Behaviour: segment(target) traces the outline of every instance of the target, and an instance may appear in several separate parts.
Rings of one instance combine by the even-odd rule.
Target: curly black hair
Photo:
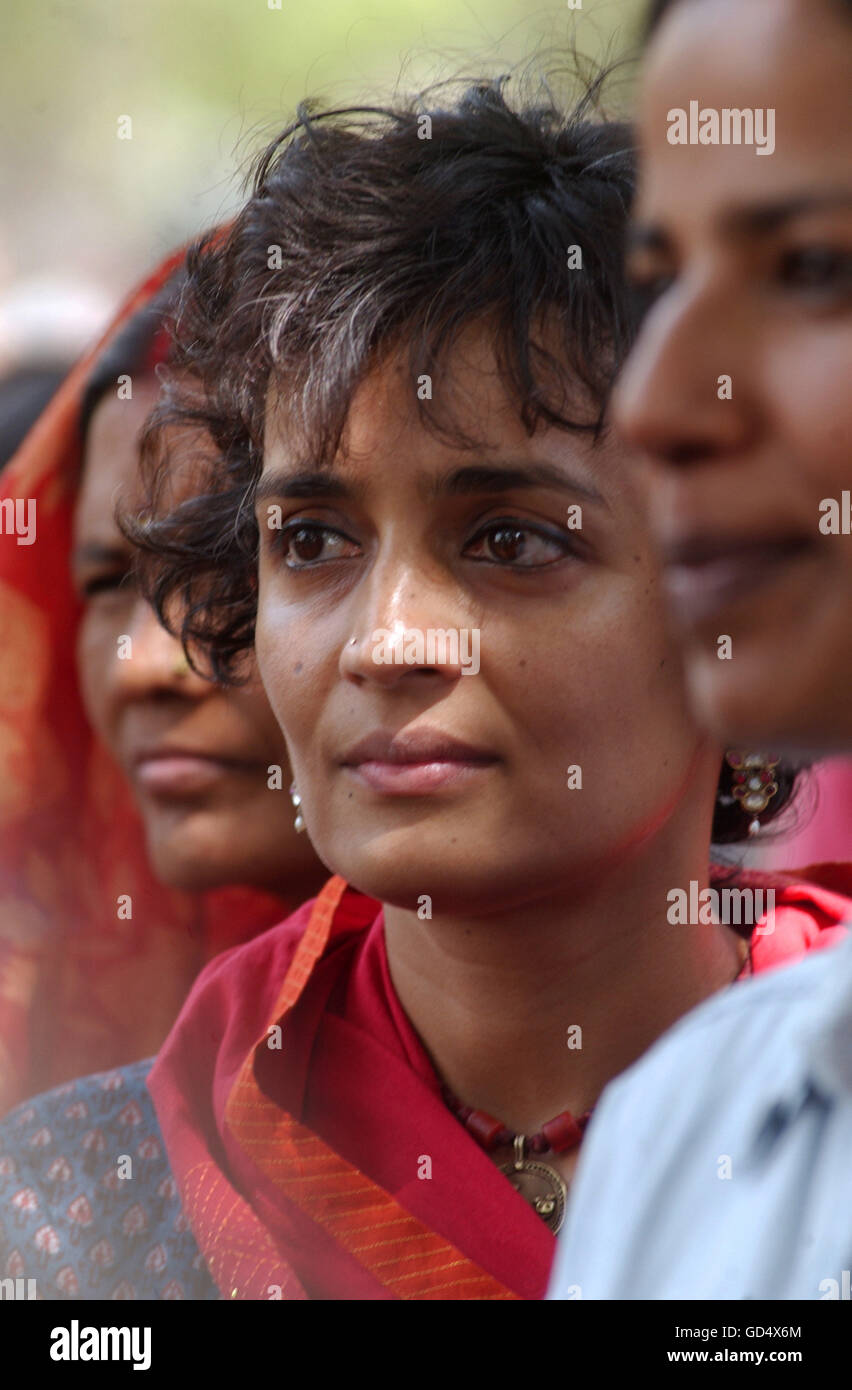
[[[180,612],[179,632],[194,657],[202,656],[215,679],[228,682],[254,638],[257,531],[252,496],[261,469],[266,395],[271,380],[286,394],[288,421],[298,429],[315,467],[333,458],[354,391],[378,356],[405,345],[416,376],[432,373],[470,321],[487,319],[492,326],[500,369],[530,434],[542,422],[594,433],[600,430],[613,375],[633,339],[633,304],[621,271],[628,208],[633,190],[632,134],[625,124],[590,119],[594,88],[569,115],[548,103],[515,110],[500,82],[476,84],[451,105],[428,108],[418,99],[399,107],[312,111],[307,105],[256,161],[249,200],[229,228],[206,235],[187,255],[188,276],[175,328],[174,376],[147,432],[144,454],[151,494],[145,523],[123,517],[126,532],[143,551],[140,578],[161,616]],[[211,434],[221,456],[216,467],[201,467],[193,495],[176,508],[167,446],[171,426]],[[470,444],[436,401],[415,400],[426,426]],[[531,332],[545,314],[558,331],[558,355],[546,352]],[[579,246],[583,271],[567,269],[570,247]]]

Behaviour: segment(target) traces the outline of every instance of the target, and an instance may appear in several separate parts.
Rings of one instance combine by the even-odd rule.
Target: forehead
[[[113,514],[118,495],[132,489],[138,482],[140,432],[158,396],[159,386],[154,378],[137,380],[133,384],[133,397],[128,400],[120,400],[111,392],[100,401],[92,414],[85,442],[82,478],[75,511],[75,528],[77,532],[95,525],[114,529]]]
[[[525,449],[543,432],[530,436],[521,418],[519,404],[498,361],[494,330],[486,323],[467,324],[438,363],[420,363],[406,342],[396,346],[375,361],[356,387],[349,402],[336,467],[361,468],[372,457],[400,445],[433,458],[474,447],[481,454],[511,447]],[[286,389],[271,380],[267,394],[264,471],[280,467],[283,460],[298,464],[313,463],[310,437],[297,424],[297,412],[289,404]],[[600,406],[568,369],[553,372],[551,386],[566,393],[558,404],[572,417],[595,420]],[[543,329],[534,340],[533,352],[540,346],[559,360],[562,352],[552,330]],[[562,438],[585,448],[580,433],[560,431]],[[431,428],[427,419],[448,430]]]
[[[784,199],[810,187],[826,188],[849,182],[850,126],[850,91],[852,87],[852,20],[828,0],[681,0],[664,20],[649,46],[640,91],[639,121],[642,158],[637,217],[675,217],[685,224],[702,220],[709,210],[769,199]],[[672,144],[667,139],[669,111],[688,110],[692,101],[701,108],[774,111],[774,153],[759,156],[753,146]]]

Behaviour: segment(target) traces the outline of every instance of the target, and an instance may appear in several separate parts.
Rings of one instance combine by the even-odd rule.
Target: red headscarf
[[[164,888],[156,882],[146,859],[141,822],[122,774],[90,727],[81,704],[75,660],[79,607],[70,578],[72,518],[80,461],[78,423],[81,401],[93,364],[126,321],[155,296],[182,262],[184,251],[173,254],[128,297],[100,342],[75,367],[0,478],[0,498],[36,502],[35,543],[25,544],[4,525],[0,538],[0,1047],[0,1113],[28,1095],[78,1075],[118,1065],[154,1053],[167,1032],[199,967],[222,947],[245,940],[284,915],[281,899],[243,889],[193,896]],[[118,917],[118,897],[130,894],[132,919]]]

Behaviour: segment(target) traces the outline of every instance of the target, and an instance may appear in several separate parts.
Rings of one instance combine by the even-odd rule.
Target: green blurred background
[[[0,84],[3,199],[0,217],[0,310],[29,286],[71,284],[96,304],[113,301],[171,246],[232,210],[239,200],[240,177],[251,154],[307,94],[338,103],[377,99],[449,76],[498,74],[536,56],[545,69],[563,64],[570,40],[588,57],[619,56],[633,48],[644,0],[584,0],[578,10],[567,0],[531,5],[519,0],[183,0],[3,0]],[[132,139],[118,139],[118,119],[132,117]]]

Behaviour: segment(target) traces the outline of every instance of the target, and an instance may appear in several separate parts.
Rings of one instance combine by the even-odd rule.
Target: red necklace
[[[498,1120],[486,1112],[463,1105],[445,1085],[442,1090],[446,1104],[486,1152],[511,1143],[514,1147],[513,1163],[500,1166],[500,1170],[556,1235],[563,1223],[568,1192],[568,1184],[552,1166],[524,1158],[525,1147],[535,1154],[548,1152],[563,1153],[579,1146],[592,1113],[591,1109],[576,1118],[570,1111],[564,1111],[542,1126],[539,1132],[530,1137],[513,1133]]]
[[[539,1132],[529,1137],[513,1133],[498,1120],[486,1112],[462,1104],[446,1086],[442,1086],[443,1098],[448,1107],[465,1126],[479,1145],[487,1152],[501,1146],[512,1144],[514,1148],[514,1161],[500,1166],[500,1170],[555,1234],[563,1224],[569,1185],[551,1165],[525,1159],[526,1147],[534,1154],[567,1152],[581,1144],[586,1127],[593,1113],[593,1108],[576,1117],[566,1110],[542,1126]],[[748,973],[753,973],[751,946],[749,941],[744,958],[739,962],[735,983],[748,966]]]

